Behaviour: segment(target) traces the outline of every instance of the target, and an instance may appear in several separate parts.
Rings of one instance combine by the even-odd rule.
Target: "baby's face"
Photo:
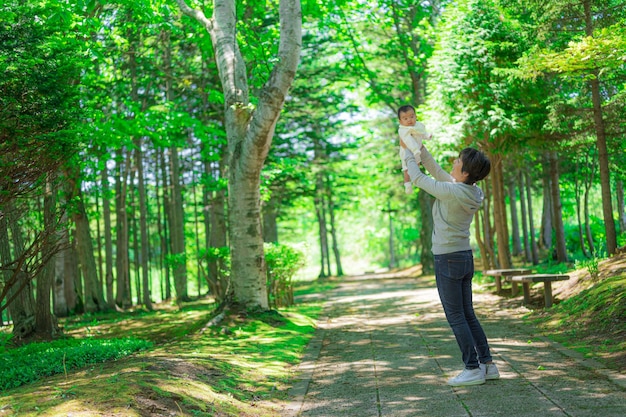
[[[416,116],[415,112],[411,109],[408,110],[400,113],[399,121],[400,125],[405,126],[414,126],[416,123]]]

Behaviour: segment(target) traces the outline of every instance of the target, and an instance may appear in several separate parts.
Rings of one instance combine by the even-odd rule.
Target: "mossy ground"
[[[310,283],[300,287],[298,304],[290,308],[258,314],[231,311],[217,326],[206,328],[207,323],[215,316],[215,306],[208,300],[200,300],[181,306],[163,305],[153,312],[142,311],[94,315],[64,320],[65,334],[75,337],[135,337],[152,341],[156,345],[153,349],[115,361],[93,365],[81,370],[43,379],[0,394],[0,416],[250,416],[261,417],[278,415],[288,400],[287,392],[293,381],[295,368],[315,328],[315,321],[323,306],[319,296],[334,285],[332,280],[322,283]],[[593,279],[583,270],[571,272],[572,279],[554,288],[556,304],[550,309],[541,308],[541,285],[534,286],[532,303],[525,319],[548,337],[603,362],[608,367],[623,373],[626,367],[626,255],[601,262],[599,276]]]
[[[285,401],[295,367],[315,328],[315,320],[322,309],[319,302],[302,302],[290,308],[256,314],[230,311],[217,326],[206,328],[207,323],[214,315],[214,307],[209,300],[200,300],[178,307],[164,305],[151,312],[141,311],[86,316],[64,320],[65,333],[70,336],[104,338],[131,336],[155,342],[155,349],[115,361],[93,365],[81,370],[43,379],[0,394],[0,416],[205,416],[276,416]]]

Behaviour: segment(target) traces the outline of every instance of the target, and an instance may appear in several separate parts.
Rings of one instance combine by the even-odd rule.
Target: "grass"
[[[317,295],[330,284],[307,282],[297,287],[296,295],[309,300],[288,308],[256,314],[232,311],[214,328],[204,328],[214,314],[214,305],[205,299],[183,305],[181,309],[168,305],[159,305],[157,310],[87,315],[62,321],[66,334],[76,339],[106,340],[129,336],[155,345],[149,350],[112,361],[85,364],[77,370],[70,370],[0,393],[0,416],[65,416],[69,415],[134,416],[158,415],[195,416],[277,416],[284,402],[298,362],[315,329],[314,323],[322,307]]]
[[[63,373],[98,363],[121,358],[138,351],[150,348],[152,344],[144,340],[132,338],[120,339],[75,339],[67,338],[53,341],[32,343],[9,350],[0,357],[0,392],[37,380],[43,377]]]
[[[548,310],[537,310],[528,314],[526,319],[539,328],[550,338],[589,357],[593,357],[600,360],[608,367],[623,372],[626,368],[626,275],[621,274],[606,277],[596,281],[593,285],[565,299]]]

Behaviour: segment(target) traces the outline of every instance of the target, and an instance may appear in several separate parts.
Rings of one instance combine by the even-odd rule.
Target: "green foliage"
[[[203,254],[209,260],[230,260],[230,248],[226,246],[224,247],[210,247],[205,250]]]
[[[586,268],[592,278],[595,279],[598,277],[599,271],[599,265],[600,259],[596,257],[587,260],[579,261],[576,262],[576,268],[578,269],[582,267]]]
[[[466,144],[480,142],[484,147],[493,142],[493,147],[498,148],[506,143],[509,148],[513,146],[517,137],[512,135],[516,125],[516,117],[513,106],[520,98],[520,86],[508,80],[503,71],[513,66],[521,51],[522,44],[516,26],[501,9],[499,4],[496,0],[485,1],[468,0],[457,3],[456,7],[447,8],[438,32],[439,41],[431,62],[431,85],[435,86],[428,106],[440,112],[440,117],[447,121],[443,127],[453,143],[458,143],[461,138]]]
[[[267,267],[267,283],[269,302],[271,307],[276,308],[289,306],[294,303],[293,288],[293,283],[292,279],[294,275],[304,264],[304,254],[301,252],[287,245],[266,243],[264,247]]]
[[[597,70],[598,62],[607,69],[618,68],[623,64],[623,58],[618,51],[623,51],[626,47],[626,34],[621,23],[613,28],[604,29],[595,37],[586,37],[579,41],[570,43],[566,49],[560,52],[552,52],[548,50],[534,50],[520,60],[520,75],[529,78],[534,78],[544,73],[555,73],[567,76],[576,76],[580,73],[586,73],[589,78],[595,77],[591,72]]]
[[[30,2],[25,3],[9,0],[0,7],[0,96],[0,203],[36,188],[47,174],[52,174],[78,150],[80,134],[76,126],[83,111],[80,105],[78,81],[83,67],[81,51],[84,43],[78,42],[68,20],[47,19],[51,14],[68,12],[60,5],[45,6]]]
[[[270,307],[276,308],[289,306],[293,304],[293,276],[305,264],[305,258],[302,252],[288,245],[269,243],[264,244],[265,257],[267,268],[267,290]],[[220,248],[212,247],[205,250],[202,256],[210,262],[216,262],[222,268],[217,279],[223,282],[210,282],[209,285],[214,292],[228,287],[227,281],[230,276],[230,251],[228,247],[222,247]],[[217,294],[218,298],[226,295],[224,294]]]
[[[153,343],[146,341],[132,338],[120,339],[66,339],[49,342],[41,342],[28,344],[5,352],[0,357],[0,392],[48,376],[63,373],[90,365],[120,358],[151,347]]]
[[[0,355],[4,354],[5,351],[6,353],[7,347],[13,337],[13,333],[8,333],[0,332]]]

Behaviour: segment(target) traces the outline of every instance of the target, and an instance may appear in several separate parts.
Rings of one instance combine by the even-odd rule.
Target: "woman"
[[[476,385],[485,383],[485,379],[498,379],[500,375],[496,366],[493,362],[486,336],[474,312],[472,300],[472,280],[474,273],[473,255],[470,245],[470,227],[474,214],[480,207],[484,198],[483,191],[474,184],[484,178],[490,173],[490,161],[482,152],[471,148],[463,149],[453,164],[453,169],[449,174],[442,169],[425,147],[422,147],[421,162],[434,179],[421,172],[412,154],[408,151],[405,159],[410,177],[413,184],[432,195],[436,199],[432,209],[434,226],[432,238],[432,251],[434,256],[436,282],[440,298],[448,323],[452,329],[462,354],[465,369],[455,377],[448,380],[448,384],[454,386]]]

